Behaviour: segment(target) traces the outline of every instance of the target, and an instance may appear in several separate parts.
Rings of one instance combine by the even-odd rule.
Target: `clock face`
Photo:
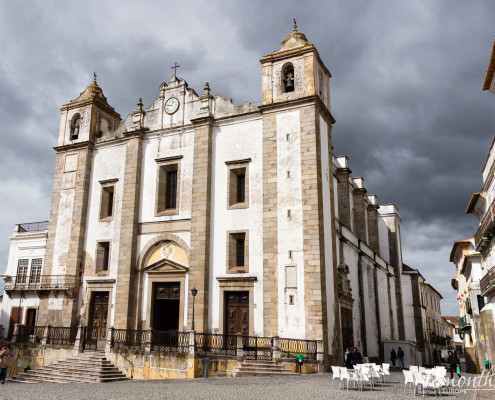
[[[173,97],[167,100],[164,107],[166,112],[166,113],[171,114],[175,113],[178,110],[179,106],[179,101],[177,98]]]

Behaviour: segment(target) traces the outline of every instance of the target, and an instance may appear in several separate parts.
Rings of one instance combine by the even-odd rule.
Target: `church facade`
[[[81,325],[98,328],[102,338],[110,327],[172,331],[189,331],[194,320],[195,331],[323,340],[325,359],[341,363],[344,348],[357,346],[365,356],[384,359],[383,341],[405,340],[401,279],[402,260],[399,211],[393,204],[379,205],[375,195],[368,195],[362,178],[352,176],[347,157],[332,154],[332,116],[330,98],[330,74],[313,45],[296,29],[282,43],[280,49],[262,58],[262,105],[233,105],[231,99],[211,95],[208,83],[200,96],[175,74],[168,83],[161,83],[158,96],[146,110],[142,103],[123,120],[109,104],[96,80],[77,97],[62,107],[50,217],[47,227],[34,232],[19,227],[11,238],[12,248],[6,273],[2,323],[5,327],[17,323],[58,326]],[[28,241],[36,236],[36,257],[18,249],[15,243]],[[33,258],[41,258],[40,278],[32,273]]]

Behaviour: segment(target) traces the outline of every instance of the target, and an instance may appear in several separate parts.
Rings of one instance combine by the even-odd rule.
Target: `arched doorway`
[[[176,242],[169,240],[164,240],[151,247],[145,260],[144,273],[145,271],[144,291],[147,300],[146,315],[146,322],[147,328],[151,328],[158,331],[176,332],[184,329],[184,311],[186,295],[186,279],[189,269],[188,257],[184,249]]]

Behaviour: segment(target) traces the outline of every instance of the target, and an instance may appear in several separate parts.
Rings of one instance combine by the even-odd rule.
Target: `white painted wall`
[[[277,199],[278,221],[278,314],[279,336],[305,339],[305,299],[304,294],[303,221],[301,175],[301,148],[300,125],[300,110],[277,114]],[[296,265],[297,288],[286,288],[285,265]],[[294,305],[289,305],[289,295],[294,295]],[[292,250],[293,258],[289,259],[289,250]],[[290,171],[290,178],[287,178],[287,171]],[[289,209],[291,214],[290,219],[287,214]]]
[[[262,120],[258,117],[247,119],[242,123],[225,122],[213,128],[212,171],[211,217],[210,270],[210,304],[209,313],[210,329],[218,331],[220,324],[220,298],[220,288],[216,277],[232,277],[232,274],[227,274],[227,231],[236,230],[249,230],[249,272],[235,275],[257,277],[254,288],[254,334],[263,335],[263,175]],[[227,210],[227,175],[228,169],[225,162],[230,161],[241,160],[251,158],[249,167],[249,208]]]

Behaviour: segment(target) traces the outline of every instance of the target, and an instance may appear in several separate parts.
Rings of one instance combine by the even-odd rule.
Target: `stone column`
[[[278,280],[277,276],[278,270],[278,221],[277,198],[277,127],[276,114],[272,112],[264,112],[263,115],[263,336],[272,336],[278,334]]]
[[[125,168],[122,197],[121,228],[119,241],[118,278],[116,282],[116,289],[114,316],[114,327],[122,329],[129,328],[134,329],[137,324],[136,318],[137,314],[137,295],[138,291],[135,287],[135,276],[137,253],[138,220],[139,214],[140,198],[141,176],[143,131],[133,131],[125,134],[127,138]]]
[[[282,360],[281,359],[281,355],[279,342],[280,340],[278,336],[274,336],[276,337],[273,337],[272,350],[273,360],[278,361]]]
[[[210,241],[211,195],[211,189],[212,179],[211,175],[212,163],[212,129],[213,119],[208,117],[192,120],[194,127],[194,154],[192,191],[191,218],[190,265],[189,276],[189,289],[195,287],[198,291],[195,301],[195,327],[198,332],[207,332],[208,328],[209,269]],[[188,321],[186,325],[190,326],[192,321],[192,307],[193,299],[190,289],[187,294],[188,298]]]
[[[367,216],[366,214],[367,208],[366,194],[366,190],[363,186],[363,178],[353,178],[355,183],[358,187],[354,189],[353,193],[354,207],[354,231],[356,235],[360,240],[366,244],[368,244]]]
[[[241,361],[244,360],[243,340],[243,338],[241,334],[239,333],[237,336],[237,350],[236,352],[237,360]]]
[[[350,175],[352,172],[347,166],[347,156],[342,156],[338,158],[339,164],[344,166],[343,168],[339,168],[336,170],[336,174],[338,182],[337,192],[338,196],[338,216],[340,223],[351,229],[351,220],[350,197],[350,187],[349,183]]]
[[[190,379],[195,378],[198,374],[198,359],[197,355],[195,351],[195,331],[190,331],[189,336],[189,349],[187,357],[187,370],[186,377]]]
[[[74,344],[73,353],[73,357],[78,357],[80,353],[84,352],[83,351],[84,337],[84,327],[79,325],[78,329],[75,342]]]
[[[367,213],[368,235],[368,245],[376,254],[380,255],[380,242],[379,238],[378,215],[378,209],[379,207],[376,202],[376,195],[368,195],[368,199],[370,202],[367,207]]]

